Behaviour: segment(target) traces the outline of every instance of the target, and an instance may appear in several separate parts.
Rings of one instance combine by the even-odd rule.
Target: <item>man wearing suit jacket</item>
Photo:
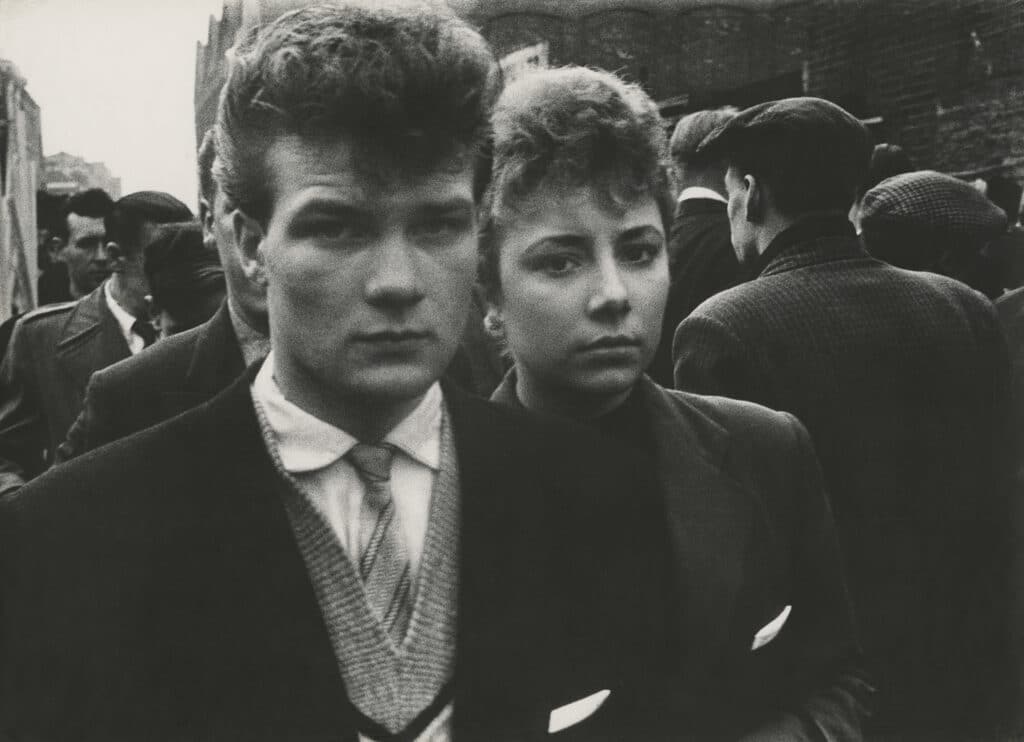
[[[232,228],[233,207],[216,184],[212,171],[216,155],[214,133],[212,129],[205,136],[198,153],[200,192],[200,215],[206,243],[217,250],[225,273],[227,297],[220,309],[203,325],[165,339],[146,353],[133,356],[96,372],[89,381],[81,411],[56,453],[55,463],[61,463],[92,449],[147,428],[207,401],[228,386],[247,366],[264,357],[269,351],[265,290],[247,279],[243,271]]]
[[[141,264],[143,247],[157,224],[191,219],[191,212],[179,201],[165,193],[141,192],[122,197],[104,217],[105,249],[114,275],[78,302],[45,307],[23,317],[15,326],[10,345],[0,367],[0,497],[13,491],[52,464],[56,450],[81,409],[86,384],[93,372],[140,351],[154,339],[144,299],[147,290]],[[68,220],[78,215],[66,214]]]
[[[666,304],[661,340],[647,373],[658,383],[669,388],[673,386],[672,343],[676,326],[705,299],[738,283],[741,277],[739,264],[731,245],[723,182],[725,166],[720,162],[708,162],[696,154],[700,144],[710,133],[730,120],[735,114],[735,109],[728,108],[695,112],[680,119],[673,132],[670,143],[675,179],[680,188],[677,207],[668,244],[671,284]]]
[[[678,388],[746,399],[795,414],[809,428],[831,494],[855,611],[879,689],[879,712],[869,731],[917,740],[991,738],[1001,732],[1015,683],[1009,644],[1008,529],[1011,513],[1005,489],[1009,365],[995,313],[985,297],[945,277],[901,270],[872,259],[863,251],[846,217],[872,152],[866,128],[846,111],[821,99],[796,98],[762,104],[742,112],[702,147],[726,161],[732,243],[742,264],[758,278],[708,299],[677,327],[674,344],[675,378]]]
[[[237,50],[218,112],[218,180],[238,210],[232,221],[247,277],[266,288],[272,353],[226,391],[192,411],[57,467],[0,505],[0,733],[30,739],[365,739],[476,740],[579,739],[679,738],[660,729],[665,705],[649,672],[663,661],[666,630],[661,612],[636,609],[663,601],[668,560],[649,536],[664,530],[664,516],[641,471],[584,429],[506,411],[437,382],[459,343],[475,273],[479,160],[500,75],[484,39],[447,11],[354,3],[304,8],[280,17]]]

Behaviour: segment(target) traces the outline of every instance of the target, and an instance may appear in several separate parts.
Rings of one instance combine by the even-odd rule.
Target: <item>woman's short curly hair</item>
[[[498,246],[495,234],[495,222],[541,188],[572,188],[584,186],[595,187],[612,208],[628,205],[649,194],[657,200],[667,235],[673,216],[674,201],[668,170],[666,127],[654,102],[639,86],[624,81],[610,72],[591,68],[571,66],[534,72],[507,86],[498,100],[492,119],[493,138],[491,179],[484,198],[481,225],[479,276],[485,292],[493,297],[500,287]]]
[[[236,48],[218,106],[215,177],[228,198],[248,215],[263,221],[270,217],[271,197],[264,160],[265,150],[275,137],[295,135],[316,139],[353,138],[368,156],[388,157],[397,167],[432,168],[456,154],[480,152],[488,136],[490,112],[501,86],[500,70],[484,38],[444,6],[428,2],[378,3],[357,0],[302,8],[281,16],[261,30],[254,31]]]

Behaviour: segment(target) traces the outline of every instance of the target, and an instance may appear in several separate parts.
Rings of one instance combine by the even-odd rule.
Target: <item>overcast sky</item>
[[[196,41],[206,41],[208,16],[221,14],[222,0],[0,0],[0,57],[13,61],[27,81],[27,89],[41,109],[43,148],[46,155],[64,151],[106,164],[114,175],[122,178],[122,194],[138,190],[164,190],[196,208],[195,145],[193,99]]]

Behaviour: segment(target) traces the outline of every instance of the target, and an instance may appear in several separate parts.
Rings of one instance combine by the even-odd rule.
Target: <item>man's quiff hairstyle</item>
[[[491,108],[500,88],[500,69],[484,38],[444,6],[418,2],[395,3],[351,2],[303,8],[287,13],[243,41],[234,56],[218,108],[215,177],[228,199],[249,216],[265,222],[272,204],[264,158],[266,149],[275,137],[294,135],[329,141],[340,136],[354,139],[369,158],[388,157],[387,164],[403,168],[433,169],[462,153],[478,154],[487,140]]]
[[[609,72],[582,67],[567,67],[534,72],[509,85],[498,100],[492,120],[493,140],[491,183],[485,196],[480,246],[480,280],[488,294],[495,296],[500,285],[498,247],[494,223],[542,188],[563,188],[594,187],[613,209],[626,206],[649,194],[657,200],[666,234],[673,216],[674,200],[668,175],[667,144],[664,124],[656,105],[639,86],[626,82]]]

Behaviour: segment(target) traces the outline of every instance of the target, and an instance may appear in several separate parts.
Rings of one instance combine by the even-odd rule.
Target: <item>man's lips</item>
[[[421,330],[382,330],[378,331],[365,333],[360,333],[356,335],[356,340],[361,342],[386,344],[391,343],[398,343],[411,342],[429,339],[432,335],[431,331]]]

